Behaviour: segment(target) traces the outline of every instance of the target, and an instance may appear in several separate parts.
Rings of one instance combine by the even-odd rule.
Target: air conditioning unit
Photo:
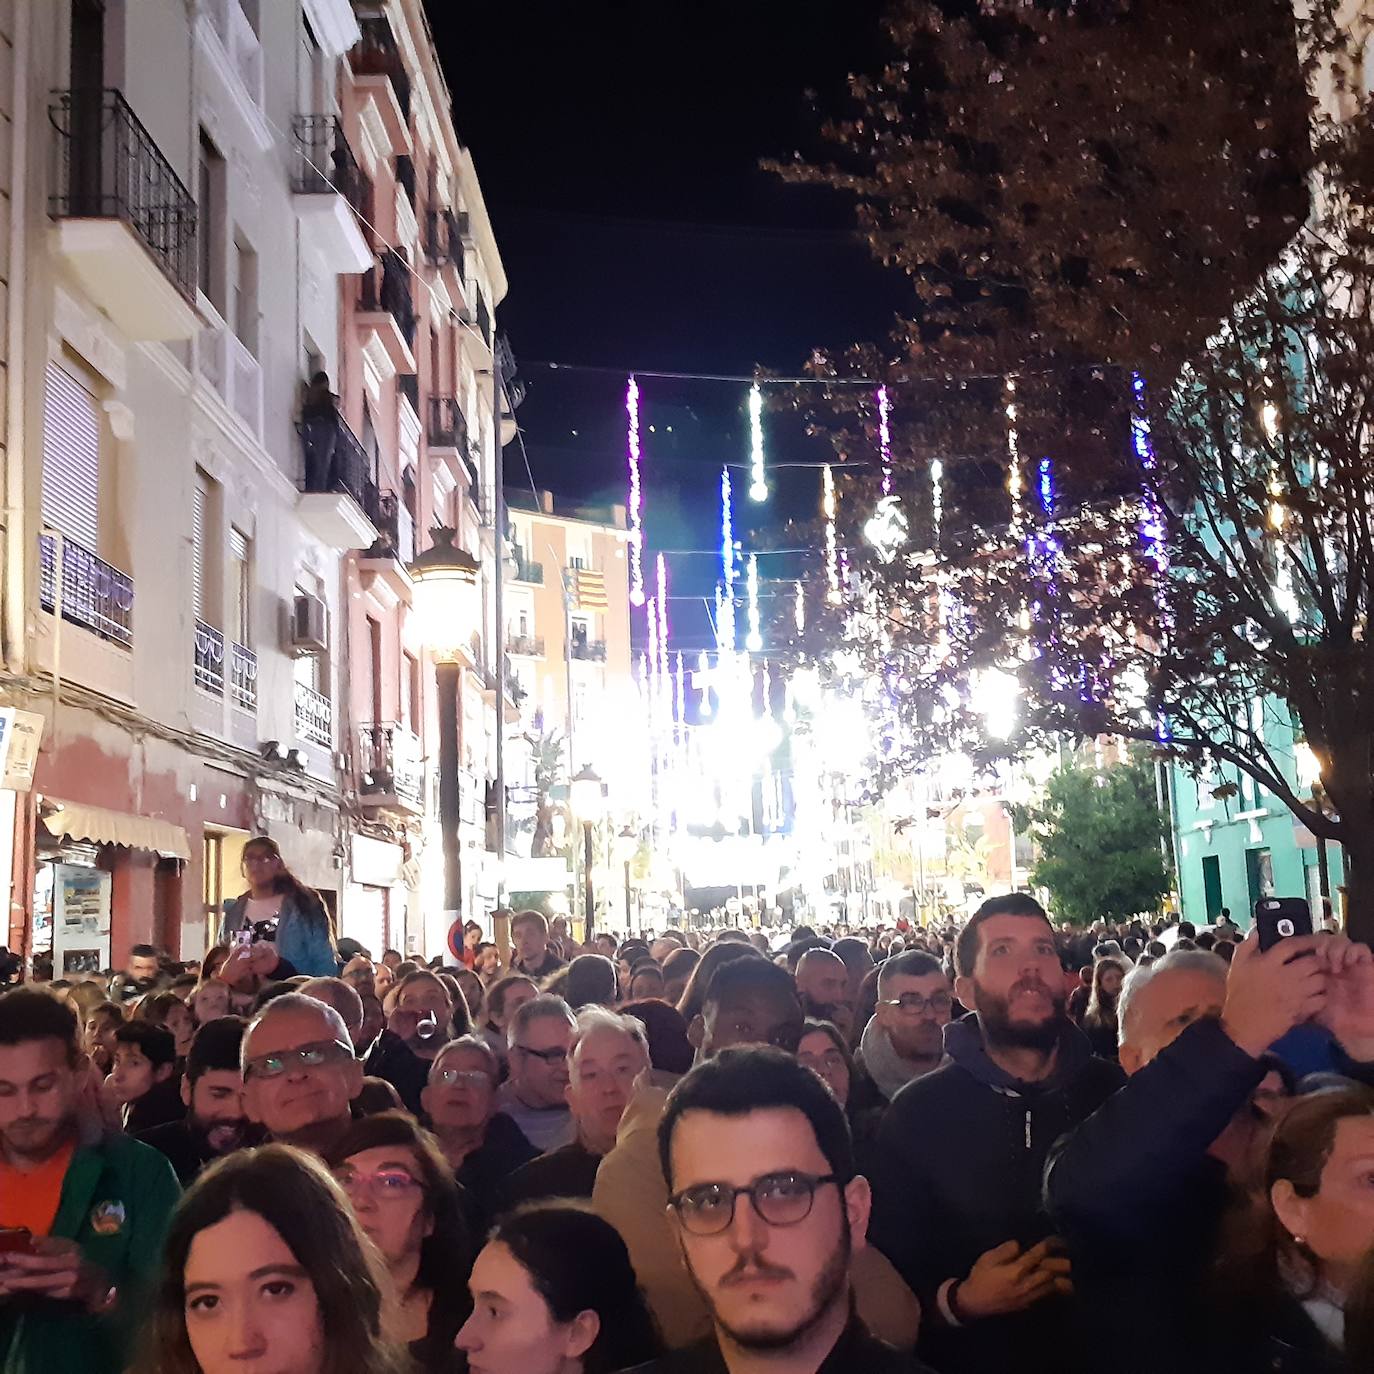
[[[297,657],[328,652],[328,608],[322,599],[310,593],[298,593],[293,599],[288,649]]]

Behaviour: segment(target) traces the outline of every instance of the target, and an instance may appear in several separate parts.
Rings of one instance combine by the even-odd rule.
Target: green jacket
[[[97,1316],[66,1302],[0,1300],[0,1374],[118,1374],[127,1364],[133,1338],[148,1307],[148,1294],[157,1279],[165,1231],[181,1190],[165,1156],[152,1148],[123,1135],[112,1135],[76,1149],[66,1174],[51,1235],[77,1240],[87,1258],[108,1274],[119,1295],[110,1313]]]

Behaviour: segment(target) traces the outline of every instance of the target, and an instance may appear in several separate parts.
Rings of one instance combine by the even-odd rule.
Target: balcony
[[[347,141],[340,119],[334,115],[297,115],[293,121],[294,148],[291,185],[297,217],[312,231],[313,240],[322,250],[330,266],[339,274],[354,274],[367,270],[375,261],[365,224],[372,219],[372,187]]]
[[[96,556],[71,539],[62,537],[62,619],[86,629],[121,648],[130,649],[132,644],[132,613],[134,590],[132,578]],[[51,614],[55,603],[55,555],[54,536],[44,534],[39,536],[40,575],[40,606]]]
[[[206,326],[197,341],[200,371],[224,402],[227,408],[236,415],[256,438],[262,438],[263,420],[263,381],[260,363],[226,323]]]
[[[424,253],[430,263],[441,269],[452,269],[460,293],[466,288],[465,265],[466,241],[469,235],[467,214],[432,208],[426,212],[423,242]]]
[[[414,585],[407,566],[415,557],[414,525],[410,512],[393,492],[381,492],[377,498],[377,514],[374,521],[378,532],[378,538],[359,559],[359,570],[364,589],[368,591],[389,610],[401,601],[409,604]]]
[[[197,687],[216,696],[223,696],[225,681],[225,642],[223,633],[198,618],[195,623],[194,646],[194,679]]]
[[[396,380],[398,394],[408,402],[418,421],[421,411],[419,381],[418,375],[414,373],[398,373]]]
[[[377,541],[380,509],[370,458],[344,419],[336,410],[303,416],[297,427],[301,437],[305,478],[296,511],[304,526],[325,546],[340,550],[367,549]]]
[[[409,118],[411,98],[411,83],[389,21],[384,15],[375,14],[367,17],[359,15],[358,20],[362,37],[349,54],[356,89],[371,99],[394,152],[405,153],[410,150]]]
[[[545,641],[543,637],[522,635],[508,637],[506,641],[506,651],[508,655],[519,657],[532,657],[543,658],[545,654]]]
[[[115,90],[57,91],[48,111],[56,136],[55,190],[49,201],[49,214],[56,222],[55,247],[87,295],[131,340],[189,340],[201,326],[195,307],[197,211],[195,202],[120,92]]]
[[[294,711],[296,736],[300,739],[327,749],[332,747],[332,704],[329,698],[300,682],[296,682]]]
[[[241,644],[233,643],[230,647],[230,697],[235,707],[246,712],[255,713],[257,704],[257,681],[258,667],[255,653]]]
[[[427,419],[427,441],[431,449],[454,449],[466,454],[469,444],[468,428],[465,416],[456,399],[450,396],[429,396]]]
[[[260,149],[267,152],[274,145],[275,133],[264,112],[264,62],[261,41],[240,0],[202,0],[197,34],[212,67],[218,71],[230,95],[238,106]]]
[[[395,179],[405,194],[413,212],[417,207],[417,181],[414,161],[408,154],[398,154],[395,159]]]
[[[528,559],[518,548],[515,557],[515,566],[514,581],[535,585],[544,585],[544,569],[542,564]]]
[[[397,373],[415,373],[416,365],[413,351],[417,322],[412,297],[408,263],[393,249],[386,249],[381,260],[361,276],[356,319],[362,331],[380,344],[389,365],[383,370],[389,375]]]
[[[605,663],[607,659],[607,647],[605,641],[578,640],[574,638],[570,647],[571,657],[576,661],[600,663]]]
[[[358,730],[359,792],[363,804],[419,814],[424,810],[424,774],[420,741],[412,731],[403,725],[393,722],[384,724],[364,724]]]

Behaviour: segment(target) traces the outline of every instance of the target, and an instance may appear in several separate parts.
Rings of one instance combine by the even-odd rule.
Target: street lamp
[[[601,777],[587,764],[570,780],[570,803],[575,817],[582,822],[584,834],[584,926],[583,943],[591,943],[594,921],[593,852],[593,826],[602,809],[604,789]]]
[[[434,660],[438,714],[438,802],[444,869],[444,906],[448,921],[458,921],[462,915],[459,755],[459,703],[463,663],[469,661],[471,629],[479,623],[478,562],[472,555],[454,545],[455,530],[437,526],[431,533],[431,546],[418,555],[407,569],[414,583],[412,612],[418,619],[422,640]]]
[[[631,866],[638,849],[638,835],[632,826],[628,824],[616,835],[616,859],[623,864],[626,931],[627,936],[633,932],[632,911]]]

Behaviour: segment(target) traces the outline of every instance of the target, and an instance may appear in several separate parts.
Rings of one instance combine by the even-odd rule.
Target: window
[[[581,618],[573,618],[570,627],[572,647],[575,653],[579,650],[586,650],[589,640],[590,631],[588,622]]]
[[[234,279],[233,326],[235,334],[244,347],[256,357],[258,349],[258,256],[241,234],[236,234],[234,245]]]
[[[222,315],[224,303],[217,268],[219,259],[216,229],[224,224],[225,186],[225,160],[203,126],[199,132],[199,143],[197,173],[198,227],[198,283],[201,291]]]
[[[211,547],[213,537],[212,516],[213,481],[202,469],[196,468],[194,474],[192,514],[192,595],[194,614],[198,620],[209,622],[213,619],[209,614]]]
[[[371,714],[371,722],[375,724],[381,723],[384,719],[382,712],[382,664],[383,658],[382,629],[379,621],[369,615],[367,619],[370,674]]]
[[[91,553],[99,553],[99,511],[100,451],[103,415],[100,402],[94,391],[62,363],[49,362],[46,373],[42,486],[42,514],[45,524],[58,530]]]
[[[1251,906],[1260,899],[1274,895],[1274,883],[1271,851],[1267,848],[1246,850],[1247,881]]]
[[[529,626],[528,613],[523,610],[519,613],[518,622],[518,636],[522,639],[528,638],[529,632]]]
[[[420,702],[421,694],[419,661],[413,654],[405,653],[403,657],[403,671],[400,677],[402,696],[401,722],[407,726],[412,733],[418,736],[420,732]]]
[[[1219,918],[1223,902],[1219,855],[1202,856],[1201,865],[1207,916],[1209,923],[1214,923]]]
[[[247,647],[251,645],[251,608],[252,592],[251,569],[251,540],[236,527],[230,527],[230,586],[232,600],[230,629],[234,642]]]

